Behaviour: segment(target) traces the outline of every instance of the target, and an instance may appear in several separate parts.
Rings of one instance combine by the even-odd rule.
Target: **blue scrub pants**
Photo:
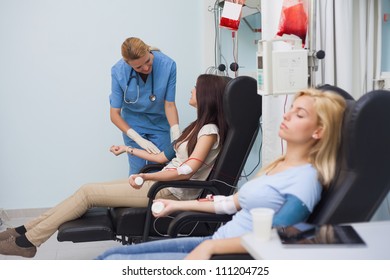
[[[104,260],[179,260],[184,259],[187,255],[189,253],[203,241],[211,238],[211,236],[207,237],[184,237],[161,240],[147,242],[138,244],[112,248],[97,257],[97,259]]]
[[[148,140],[155,144],[160,150],[160,151],[164,150],[167,146],[171,144],[170,137],[170,132],[168,131],[169,132],[165,132],[150,134],[143,134],[138,132],[143,138]],[[128,155],[129,171],[129,175],[136,174],[138,174],[141,168],[145,166],[146,164],[150,164],[153,163],[129,154]],[[133,146],[131,147],[142,149],[141,147],[125,134],[123,134],[124,143],[128,146]]]

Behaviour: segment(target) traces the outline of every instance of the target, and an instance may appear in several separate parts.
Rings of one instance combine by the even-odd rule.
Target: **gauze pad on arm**
[[[188,165],[186,164],[182,164],[181,166],[177,168],[178,175],[187,175],[192,173],[193,172],[192,168]]]
[[[237,212],[237,210],[234,201],[234,197],[233,195],[229,196],[224,196],[216,195],[218,196],[213,196],[214,202],[215,213],[218,214],[233,214]]]

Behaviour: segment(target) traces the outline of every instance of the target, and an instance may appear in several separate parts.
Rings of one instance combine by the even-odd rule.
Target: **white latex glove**
[[[179,137],[181,134],[180,129],[178,124],[176,124],[171,127],[170,126],[170,130],[171,142],[172,142],[179,138]]]
[[[127,136],[129,137],[145,150],[150,153],[156,154],[160,153],[160,150],[150,141],[143,138],[134,130],[130,128],[127,132]]]

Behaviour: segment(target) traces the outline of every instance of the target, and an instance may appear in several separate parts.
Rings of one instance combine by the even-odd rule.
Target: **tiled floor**
[[[82,243],[62,242],[58,242],[56,232],[51,238],[39,247],[36,256],[30,259],[33,260],[91,260],[106,250],[115,246],[121,246],[121,244],[115,241],[108,241],[90,242]],[[7,222],[8,226],[19,226],[25,222],[30,218],[12,218]],[[0,260],[30,260],[22,257],[14,256],[10,256],[0,255]],[[6,230],[4,224],[0,229],[0,231]]]

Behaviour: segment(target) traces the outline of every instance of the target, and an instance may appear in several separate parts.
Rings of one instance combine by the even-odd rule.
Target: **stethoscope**
[[[134,70],[132,67],[129,78],[127,82],[123,97],[125,103],[128,104],[132,104],[136,103],[139,99],[140,94],[139,85],[139,78],[137,72],[134,76]],[[127,91],[130,83],[133,78],[136,79],[137,85],[137,96],[135,100],[134,101],[128,100],[126,98]],[[152,91],[150,97],[149,95],[149,99],[152,103],[153,102],[156,100],[156,96],[154,93],[154,84],[153,69],[151,73],[152,85]]]

